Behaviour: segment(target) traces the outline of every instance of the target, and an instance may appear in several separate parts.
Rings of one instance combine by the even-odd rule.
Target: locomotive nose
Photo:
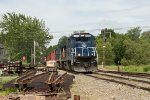
[[[86,43],[82,43],[82,47],[85,48],[87,47]]]
[[[86,62],[83,64],[85,68],[91,67],[89,66],[91,65],[87,62]]]

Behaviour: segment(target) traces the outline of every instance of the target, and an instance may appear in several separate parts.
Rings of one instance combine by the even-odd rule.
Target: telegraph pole
[[[102,67],[104,67],[105,61],[105,47],[107,46],[103,45],[103,58],[102,63]]]
[[[103,35],[103,47],[102,45],[103,51],[102,63],[102,67],[104,67],[105,63],[105,51],[106,45],[105,47],[106,38],[106,34],[108,33],[109,35],[110,40],[112,36],[112,33],[110,32],[107,32],[107,31],[107,27],[106,29],[102,29],[101,32]]]
[[[35,39],[34,41],[34,58],[33,56],[34,60],[34,63],[33,63],[35,66]]]
[[[33,49],[31,47],[31,65],[33,65],[33,50],[32,52]]]
[[[102,47],[103,51],[102,54],[103,52],[102,57],[102,69],[104,67],[105,61],[104,62],[105,58],[105,48],[106,46],[104,44],[106,41],[105,33],[106,33],[104,29],[102,29],[101,32],[102,36],[103,34],[103,46]]]

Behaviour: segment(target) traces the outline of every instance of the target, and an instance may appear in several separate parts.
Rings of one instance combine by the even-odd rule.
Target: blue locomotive
[[[75,33],[69,38],[68,38],[67,42],[58,47],[55,51],[56,61],[58,68],[67,69],[65,70],[70,70],[78,72],[92,72],[97,70],[97,54],[96,47],[95,38],[92,34],[88,33],[83,33],[83,32],[81,33]]]

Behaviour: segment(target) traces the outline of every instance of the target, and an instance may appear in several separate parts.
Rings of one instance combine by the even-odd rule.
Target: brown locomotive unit
[[[93,72],[97,70],[97,57],[98,57],[96,49],[95,38],[92,34],[88,33],[75,33],[69,38],[68,38],[67,42],[59,46],[52,52],[51,52],[47,58],[48,60],[46,61],[51,61],[52,59],[56,63],[58,68],[62,68],[62,69],[74,71],[79,72]]]

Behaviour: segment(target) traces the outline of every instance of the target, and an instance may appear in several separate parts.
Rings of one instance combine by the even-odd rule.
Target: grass
[[[0,78],[0,83],[3,84],[4,84],[16,78],[18,76],[3,76],[1,77]]]
[[[5,88],[4,89],[3,84],[5,84],[10,81],[16,78],[16,76],[8,76],[6,77],[0,77],[0,95],[7,95],[13,92],[16,92],[18,90],[15,88]]]
[[[0,90],[0,95],[7,95],[11,93],[16,92],[18,90],[15,88],[2,88],[4,89]]]
[[[120,66],[119,65],[120,71],[131,72],[137,72],[146,73],[150,73],[150,65],[143,65],[137,66],[131,65],[129,66]],[[118,70],[118,66],[104,66],[105,69],[114,70]]]
[[[139,66],[127,66],[122,68],[123,71],[132,72],[141,72],[150,73],[150,65],[143,65]]]

